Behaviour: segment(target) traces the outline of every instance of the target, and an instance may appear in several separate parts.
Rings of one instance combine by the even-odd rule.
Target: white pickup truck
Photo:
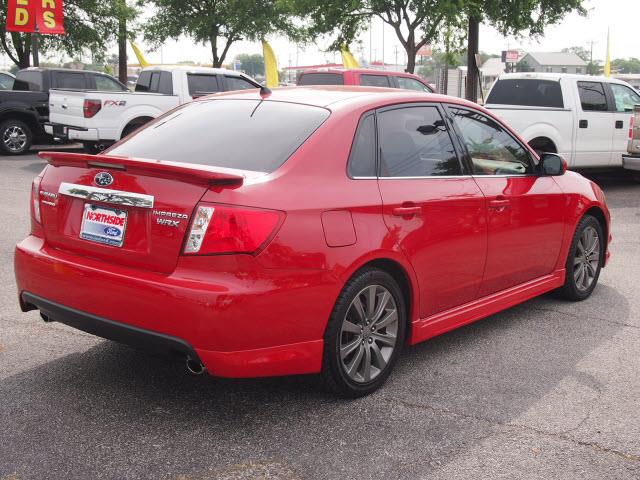
[[[634,105],[640,104],[640,95],[627,83],[612,78],[582,75],[551,73],[515,73],[501,75],[496,81],[488,95],[485,107],[491,110],[513,128],[538,152],[560,153],[573,169],[623,167],[623,156],[627,151],[630,123]]]
[[[203,67],[179,66],[174,67],[159,66],[145,68],[139,75],[134,92],[72,90],[68,89],[51,90],[49,98],[50,115],[49,123],[45,124],[45,131],[58,139],[82,142],[87,150],[94,153],[101,150],[167,111],[200,96],[223,91],[260,88],[259,84],[247,76],[239,72]]]

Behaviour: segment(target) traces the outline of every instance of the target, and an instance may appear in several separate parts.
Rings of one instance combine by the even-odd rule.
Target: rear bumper
[[[45,123],[44,126],[45,132],[57,138],[65,140],[90,141],[98,141],[100,138],[98,129],[87,128],[67,125],[54,123]]]
[[[252,377],[315,373],[320,372],[323,349],[323,333],[340,286],[329,272],[256,269],[250,277],[238,273],[248,267],[242,261],[257,263],[253,257],[242,259],[207,257],[182,257],[171,276],[117,266],[50,248],[40,237],[30,236],[15,247],[15,272],[22,310],[38,309],[53,319],[102,337],[155,350],[167,350],[199,358],[211,375],[227,377]],[[226,262],[223,269],[218,262]]]
[[[630,170],[640,171],[640,154],[638,155],[623,155],[622,160],[623,164],[623,168]]]

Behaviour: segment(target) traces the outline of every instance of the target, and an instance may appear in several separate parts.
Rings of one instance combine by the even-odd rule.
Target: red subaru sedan
[[[57,321],[108,339],[182,355],[191,371],[229,378],[320,373],[332,389],[345,396],[361,396],[378,388],[388,377],[404,345],[420,342],[554,289],[569,300],[583,300],[593,292],[608,255],[610,216],[600,187],[576,173],[566,171],[566,163],[556,155],[538,156],[507,126],[478,105],[449,97],[391,89],[340,87],[301,87],[273,91],[219,94],[176,108],[98,156],[60,152],[40,154],[49,164],[32,184],[31,233],[15,249],[15,267],[21,310],[39,309],[45,321]]]

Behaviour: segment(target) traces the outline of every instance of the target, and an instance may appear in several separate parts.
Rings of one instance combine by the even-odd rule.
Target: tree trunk
[[[127,84],[128,71],[127,70],[127,30],[126,19],[124,16],[124,9],[121,10],[119,19],[118,32],[118,78],[123,84]],[[126,1],[122,0],[123,8]]]
[[[415,44],[411,43],[411,44],[408,43],[405,49],[407,56],[407,66],[405,70],[408,73],[414,73],[416,62],[417,49],[415,48]]]
[[[479,19],[472,17],[469,20],[468,30],[467,61],[467,76],[465,98],[473,102],[477,102],[478,96],[478,90],[479,78],[478,73],[479,67],[476,63],[476,59],[475,55],[479,52]]]

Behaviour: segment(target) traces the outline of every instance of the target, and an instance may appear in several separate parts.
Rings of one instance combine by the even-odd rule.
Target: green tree
[[[93,57],[99,59],[104,57],[109,41],[115,38],[114,33],[118,31],[118,14],[131,15],[130,11],[119,12],[115,7],[116,2],[96,0],[66,0],[64,24],[66,33],[62,35],[39,35],[39,50],[44,53],[63,52],[73,56],[83,49],[91,50]],[[9,57],[14,64],[21,68],[25,68],[31,65],[32,43],[32,33],[6,32],[6,21],[0,25],[0,46]],[[7,0],[0,0],[0,17],[7,18]]]
[[[577,46],[573,46],[575,47],[563,48],[561,51],[565,53],[574,53],[584,61],[589,63],[591,59],[591,55],[590,51],[583,47]]]
[[[310,41],[323,34],[337,34],[337,38],[329,49],[338,50],[342,44],[349,44],[367,27],[372,18],[378,18],[392,27],[407,56],[408,61],[406,71],[413,73],[416,65],[416,56],[419,49],[425,45],[434,43],[440,38],[443,26],[454,23],[465,0],[326,0],[322,1],[312,0],[284,0],[290,11],[306,23],[306,35]]]
[[[263,56],[260,54],[239,54],[234,58],[240,62],[240,68],[243,72],[252,77],[259,76],[264,76],[265,73],[264,60]]]
[[[614,59],[612,62],[612,69],[617,71],[623,74],[635,74],[640,73],[640,59],[633,57],[626,59]]]
[[[242,40],[257,40],[274,31],[285,31],[291,27],[286,20],[287,16],[283,1],[277,0],[192,0],[188,2],[181,0],[152,0],[156,7],[156,12],[145,26],[145,39],[157,46],[170,38],[176,39],[182,35],[188,36],[197,42],[210,45],[213,67],[221,67],[232,44]]]

